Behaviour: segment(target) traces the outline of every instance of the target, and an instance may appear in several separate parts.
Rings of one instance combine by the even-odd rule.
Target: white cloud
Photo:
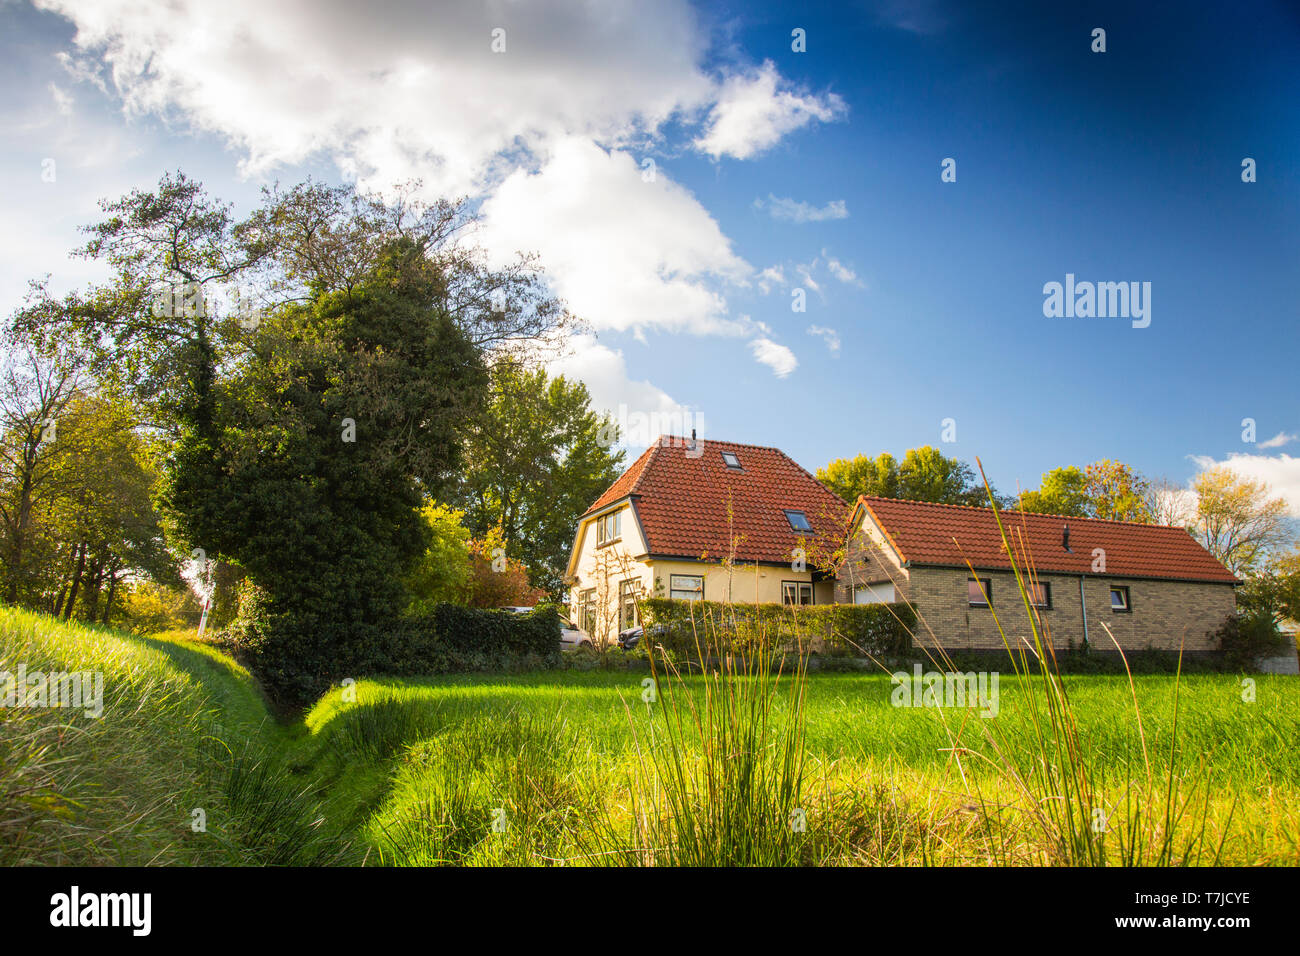
[[[727,317],[727,303],[717,286],[747,281],[753,269],[735,253],[716,222],[690,193],[658,170],[652,182],[645,182],[635,158],[623,151],[606,152],[589,141],[573,138],[558,142],[548,163],[539,173],[514,172],[483,206],[484,245],[497,260],[511,257],[516,250],[536,250],[560,293],[573,311],[597,329],[652,329],[717,334],[744,334],[745,322]]]
[[[844,265],[837,259],[831,258],[827,262],[827,267],[834,277],[840,281],[847,284],[852,284],[857,282],[857,278],[856,273]]]
[[[1269,449],[1281,447],[1295,440],[1299,436],[1280,431],[1277,435],[1258,444],[1259,449]]]
[[[1234,453],[1224,459],[1217,460],[1210,456],[1187,456],[1203,471],[1219,465],[1225,465],[1240,474],[1256,481],[1262,481],[1270,487],[1272,495],[1286,499],[1289,514],[1295,518],[1300,518],[1300,458],[1284,454],[1274,456]]]
[[[849,218],[845,200],[833,200],[821,207],[814,206],[808,202],[779,197],[769,194],[767,201],[756,199],[754,203],[755,208],[766,209],[773,219],[792,222],[801,224],[805,223]]]
[[[829,328],[813,325],[806,330],[808,334],[820,337],[825,341],[828,350],[832,356],[838,357],[841,346],[841,340],[836,330]]]
[[[629,448],[645,448],[661,434],[685,434],[693,427],[701,427],[704,418],[648,381],[630,379],[623,352],[599,343],[594,336],[577,336],[570,342],[573,352],[549,364],[549,372],[581,380],[588,388],[594,409],[610,413],[620,427],[622,443]]]
[[[704,110],[714,97],[718,82],[699,67],[708,38],[687,2],[658,4],[652,17],[632,1],[603,3],[597,17],[586,4],[568,2],[441,4],[434,9],[419,0],[358,5],[344,0],[224,0],[219,17],[200,0],[181,0],[165,5],[128,0],[81,3],[71,0],[37,0],[77,24],[78,67],[84,74],[88,57],[101,57],[129,112],[182,116],[196,127],[224,135],[245,155],[243,166],[252,175],[303,162],[319,153],[356,163],[363,183],[386,185],[418,176],[443,194],[476,193],[501,173],[501,158],[542,154],[555,138],[582,134],[608,143],[655,130],[674,114]],[[492,30],[505,29],[506,52],[492,53]]]
[[[785,135],[814,121],[831,122],[847,114],[847,106],[837,94],[816,95],[782,88],[782,79],[772,61],[765,61],[759,68],[727,77],[715,104],[710,112],[707,132],[695,140],[696,148],[714,157],[730,156],[737,159],[747,159],[770,148]]]
[[[756,361],[769,367],[777,377],[782,378],[786,377],[798,367],[798,360],[790,349],[765,337],[760,337],[750,342],[750,347]]]
[[[766,296],[774,286],[783,286],[786,282],[783,268],[778,265],[766,267],[756,278],[760,291]]]

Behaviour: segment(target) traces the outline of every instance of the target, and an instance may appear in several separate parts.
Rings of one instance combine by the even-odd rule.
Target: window
[[[721,454],[727,468],[732,469],[741,469],[742,467],[737,455],[735,453],[723,451]]]
[[[1031,606],[1042,609],[1048,609],[1052,608],[1051,599],[1050,583],[1041,583],[1028,585]]]
[[[863,605],[867,604],[890,603],[895,602],[895,589],[893,583],[885,583],[856,586],[853,591],[853,599],[855,604]]]
[[[968,578],[968,602],[970,607],[988,607],[991,603],[991,578]]]
[[[704,595],[704,581],[703,576],[693,575],[670,575],[670,598],[676,600],[702,600]]]
[[[1118,586],[1110,588],[1110,600],[1112,611],[1118,613],[1131,612],[1130,594],[1128,586]]]
[[[784,513],[792,529],[799,532],[812,532],[813,529],[804,512],[796,510],[785,510]]]
[[[812,583],[793,581],[782,581],[782,605],[811,605],[813,601]]]
[[[620,632],[636,626],[637,622],[637,601],[640,591],[640,582],[635,579],[621,581],[619,587],[620,609],[620,617],[619,628]]]
[[[596,632],[596,588],[586,589],[581,594],[580,617],[580,629],[590,635]]]
[[[603,515],[597,518],[597,547],[617,542],[621,537],[621,510]]]

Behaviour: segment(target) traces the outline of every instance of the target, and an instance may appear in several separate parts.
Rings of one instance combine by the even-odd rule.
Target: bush
[[[742,651],[760,646],[782,650],[843,656],[879,656],[904,654],[911,648],[911,632],[916,622],[915,612],[905,604],[787,606],[779,604],[734,604],[649,598],[640,603],[646,639],[686,657],[698,656],[697,645],[711,651]]]
[[[1273,615],[1265,610],[1231,614],[1212,635],[1216,638],[1224,667],[1230,670],[1246,670],[1255,668],[1261,658],[1278,655],[1286,651],[1290,640],[1279,632]]]
[[[259,608],[249,615],[243,632],[234,638],[224,634],[219,644],[233,653],[255,673],[279,706],[291,709],[314,700],[329,687],[345,677],[425,675],[469,671],[504,671],[559,665],[560,620],[553,606],[522,614],[439,603],[431,613],[414,613],[385,626],[355,623],[346,628],[320,619],[313,631],[316,640],[248,642],[247,635],[279,622]],[[297,628],[283,627],[283,635],[299,635]]]
[[[432,614],[414,615],[403,621],[389,643],[385,671],[399,675],[435,674],[459,671],[512,670],[541,666],[554,667],[560,663],[560,626],[558,614],[553,606],[542,607],[526,614],[466,607],[450,604],[439,604]]]

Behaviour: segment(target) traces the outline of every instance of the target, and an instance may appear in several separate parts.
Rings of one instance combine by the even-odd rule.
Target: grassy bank
[[[1037,739],[1038,686],[1004,672],[996,717],[984,719],[973,709],[893,707],[891,678],[884,674],[732,675],[651,681],[639,671],[554,671],[407,681],[369,680],[334,689],[292,725],[272,721],[250,676],[222,654],[179,637],[141,638],[0,610],[0,669],[96,669],[104,674],[104,715],[97,720],[66,709],[0,708],[0,853],[5,863],[208,864],[601,864],[699,862],[973,864],[1079,861],[1069,836],[1045,809],[1066,799],[1029,780],[1035,763],[1053,756]],[[1088,811],[1100,810],[1099,826],[1086,849],[1106,862],[1294,864],[1300,861],[1300,680],[1255,675],[1253,701],[1234,675],[1194,675],[1140,677],[1077,676],[1064,679],[1087,773]],[[204,810],[205,829],[193,828],[195,808]]]

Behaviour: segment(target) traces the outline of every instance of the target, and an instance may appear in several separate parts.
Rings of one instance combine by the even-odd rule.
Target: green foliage
[[[900,497],[898,490],[898,464],[896,458],[884,451],[875,460],[860,454],[851,459],[837,459],[816,472],[817,479],[840,498],[851,503],[861,495],[895,498]]]
[[[185,427],[169,470],[165,499],[183,539],[238,562],[252,586],[230,632],[269,687],[287,701],[309,699],[339,676],[362,673],[368,650],[406,607],[408,595],[402,583],[426,547],[426,527],[417,514],[422,491],[438,491],[456,466],[459,424],[478,399],[484,378],[475,349],[436,305],[437,273],[410,245],[396,244],[368,280],[349,292],[320,295],[310,306],[287,309],[267,319],[259,331],[259,356],[197,396],[181,417]]]
[[[1224,665],[1227,669],[1252,670],[1257,667],[1260,659],[1281,654],[1292,648],[1290,639],[1278,631],[1275,618],[1267,609],[1255,608],[1242,613],[1233,613],[1213,634]]]
[[[984,487],[976,481],[972,467],[957,459],[947,457],[931,445],[908,450],[901,463],[890,454],[884,452],[874,459],[859,455],[852,459],[837,459],[818,471],[816,477],[839,497],[851,503],[860,495],[876,496],[937,503],[979,505],[986,504]]]
[[[526,614],[442,604],[430,615],[411,616],[397,623],[391,633],[379,639],[372,655],[363,661],[358,673],[386,673],[398,675],[434,674],[466,671],[515,670],[525,667],[554,666],[559,662],[560,622],[554,607],[544,607]]]
[[[554,594],[563,589],[562,575],[567,562],[578,518],[618,475],[625,455],[614,447],[617,436],[609,422],[591,410],[587,386],[561,377],[549,378],[543,369],[525,369],[512,362],[499,361],[492,367],[490,400],[469,431],[465,452],[465,473],[457,494],[457,503],[465,509],[466,524],[480,540],[499,528],[509,555],[522,559],[532,584]]]
[[[464,604],[467,600],[470,582],[470,532],[462,523],[463,513],[431,501],[421,509],[420,515],[428,531],[428,544],[423,556],[419,559],[407,580],[407,586],[412,596],[410,610],[414,613],[430,613],[441,603]]]
[[[1095,513],[1094,505],[1087,493],[1087,479],[1082,469],[1074,466],[1055,468],[1043,475],[1040,489],[1023,493],[1016,504],[1017,508],[1026,512],[1055,514],[1076,517],[1088,517]]]
[[[733,604],[705,601],[682,601],[663,598],[645,598],[640,605],[646,640],[684,657],[697,657],[707,632],[717,641],[726,640],[728,648],[741,651],[761,646],[847,656],[896,656],[910,649],[916,618],[914,610],[904,603],[864,605],[833,604],[795,607],[778,604]]]
[[[124,603],[121,626],[137,633],[146,634],[197,627],[201,614],[201,609],[192,590],[188,588],[175,588],[147,581],[134,582],[128,589]]]

